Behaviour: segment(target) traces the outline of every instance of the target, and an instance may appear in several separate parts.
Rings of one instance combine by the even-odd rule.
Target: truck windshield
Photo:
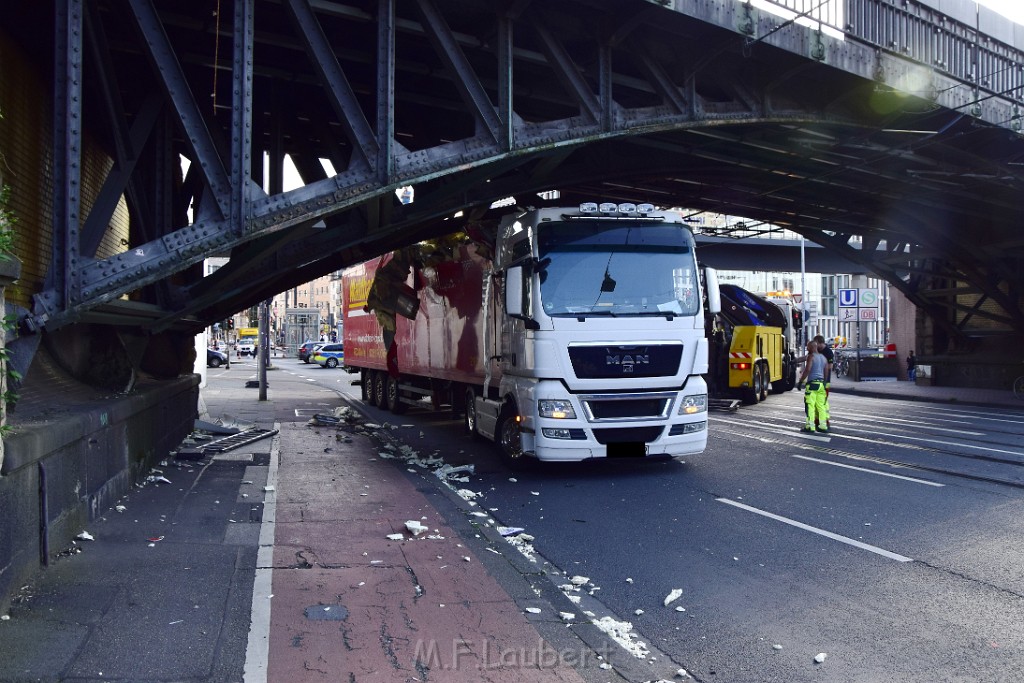
[[[692,234],[683,226],[658,222],[598,220],[544,223],[537,227],[541,300],[545,313],[552,317],[671,315],[695,315],[700,309]]]

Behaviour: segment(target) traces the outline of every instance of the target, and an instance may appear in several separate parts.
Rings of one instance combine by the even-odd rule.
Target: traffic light
[[[226,329],[230,330],[234,329],[234,323],[233,318],[230,318],[224,321],[223,328]]]

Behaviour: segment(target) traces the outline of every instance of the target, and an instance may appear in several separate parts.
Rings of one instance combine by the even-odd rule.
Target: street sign
[[[858,289],[838,289],[838,304],[839,308],[858,308]]]
[[[795,303],[800,304],[802,301],[802,294],[792,294],[792,297]]]
[[[854,308],[840,308],[838,311],[838,322],[854,322],[858,321],[858,309]]]
[[[861,321],[874,321],[878,319],[878,310],[875,308],[858,308],[860,322]]]
[[[878,289],[860,289],[858,305],[862,308],[877,308],[879,303]]]

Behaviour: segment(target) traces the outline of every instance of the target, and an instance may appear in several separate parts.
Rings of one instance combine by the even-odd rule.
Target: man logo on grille
[[[641,364],[650,365],[649,354],[637,354],[633,355],[606,355],[606,366],[619,365],[624,374],[632,373],[636,365]]]

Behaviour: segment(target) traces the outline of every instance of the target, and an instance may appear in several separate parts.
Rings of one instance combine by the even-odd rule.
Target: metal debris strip
[[[205,453],[220,453],[269,437],[277,434],[279,430],[275,429],[263,429],[254,427],[224,438],[199,447],[198,448]]]
[[[740,403],[740,401],[736,399],[709,399],[708,405],[709,409],[726,411],[730,412],[738,410]]]

